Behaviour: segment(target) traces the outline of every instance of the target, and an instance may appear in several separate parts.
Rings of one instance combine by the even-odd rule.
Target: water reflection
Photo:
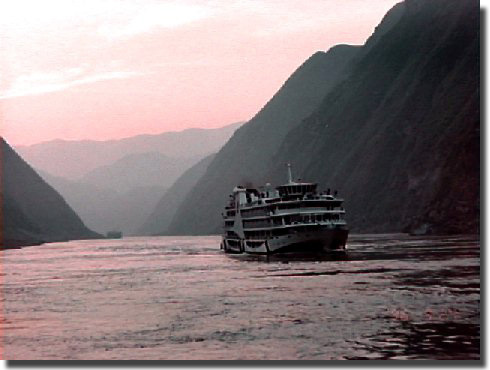
[[[340,261],[346,261],[350,259],[348,251],[338,251],[331,251],[323,253],[288,253],[268,255],[238,254],[228,254],[227,256],[232,259],[245,262],[256,262],[277,263],[281,263],[285,264],[299,262],[317,262]]]
[[[351,235],[347,251],[315,255],[275,255],[271,256],[227,255],[219,250],[220,237],[163,237],[57,243],[2,252],[3,294],[0,298],[5,317],[0,322],[6,359],[313,359],[479,359],[480,329],[480,255],[478,238],[463,237],[433,238],[411,237],[404,235]]]
[[[367,336],[359,341],[353,341],[354,350],[368,353],[368,355],[348,356],[348,359],[356,360],[371,359],[435,359],[442,360],[447,359],[456,360],[479,359],[480,341],[480,329],[478,324],[461,323],[449,321],[441,323],[428,322],[424,323],[413,323],[406,321],[402,321],[399,328],[394,328],[388,332],[382,332],[372,336]]]

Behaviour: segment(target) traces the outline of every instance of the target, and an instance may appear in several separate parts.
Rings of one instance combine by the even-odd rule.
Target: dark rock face
[[[168,235],[168,228],[172,221],[175,214],[189,193],[204,174],[215,155],[213,154],[203,159],[185,172],[170,188],[159,201],[152,213],[138,230],[138,234],[143,235]]]
[[[59,194],[48,185],[44,181],[27,163],[22,160],[2,137],[1,142],[1,161],[2,165],[1,178],[2,208],[1,247],[5,248],[74,239],[86,239],[99,237],[99,235],[87,229],[80,219]]]
[[[382,232],[395,231],[422,231],[437,233],[463,233],[478,232],[479,179],[479,10],[477,2],[408,0],[404,4],[406,10],[396,25],[386,33],[352,69],[351,76],[327,96],[317,110],[301,127],[291,131],[276,155],[276,159],[284,158],[291,161],[304,177],[340,189],[345,198],[351,226],[356,231]],[[278,175],[282,170],[276,167],[272,170]]]
[[[220,228],[220,211],[229,193],[236,184],[247,182],[276,184],[285,182],[285,163],[292,162],[295,177],[319,182],[320,187],[337,189],[346,200],[348,220],[353,231],[378,232],[473,233],[479,229],[479,142],[480,138],[479,81],[479,2],[452,0],[408,0],[392,8],[363,48],[348,48],[349,52],[332,59],[329,68],[324,68],[336,47],[327,53],[316,54],[301,67],[256,117],[239,129],[216,157],[178,211],[169,229],[175,233],[198,234],[219,232]],[[317,96],[305,97],[313,80],[316,84]]]

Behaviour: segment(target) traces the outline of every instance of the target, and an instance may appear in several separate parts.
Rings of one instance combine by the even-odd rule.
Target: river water
[[[1,252],[2,295],[1,302],[4,313],[1,319],[2,357],[6,359],[278,359],[320,360],[329,359],[480,359],[480,267],[479,240],[475,237],[422,238],[403,235],[353,235],[348,240],[348,253],[336,253],[327,256],[261,257],[224,255],[219,249],[219,237],[154,237],[55,243]]]

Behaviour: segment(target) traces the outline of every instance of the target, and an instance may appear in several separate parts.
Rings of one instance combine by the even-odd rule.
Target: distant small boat
[[[106,238],[113,239],[118,239],[122,238],[122,232],[120,231],[110,231],[106,233]]]
[[[345,249],[348,232],[347,224],[344,218],[345,211],[342,206],[343,200],[337,197],[337,191],[332,196],[329,189],[326,193],[317,193],[317,183],[293,182],[289,164],[288,171],[289,182],[274,189],[268,184],[261,190],[253,188],[236,187],[233,192],[223,214],[224,232],[221,249],[229,253],[246,253],[267,254],[287,252],[306,252],[316,250],[341,250]]]

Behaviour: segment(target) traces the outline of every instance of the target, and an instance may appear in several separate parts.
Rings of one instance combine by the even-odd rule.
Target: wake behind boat
[[[221,248],[226,252],[231,253],[269,254],[291,252],[313,252],[331,250],[345,249],[348,233],[348,229],[344,217],[345,211],[342,206],[343,200],[337,197],[337,193],[330,194],[330,190],[318,193],[316,183],[298,182],[292,182],[291,166],[288,163],[288,183],[274,189],[268,184],[260,189],[237,186],[233,192],[223,214],[224,232]]]

